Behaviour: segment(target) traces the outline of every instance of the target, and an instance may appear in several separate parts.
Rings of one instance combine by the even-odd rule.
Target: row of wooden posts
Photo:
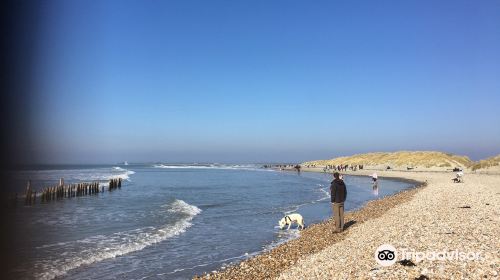
[[[78,183],[66,185],[64,184],[64,180],[65,179],[61,178],[58,185],[44,188],[40,193],[40,202],[46,202],[67,198],[89,195],[97,194],[106,190],[103,185],[100,189],[100,183],[96,181],[88,183]],[[27,186],[25,194],[25,203],[30,205],[35,203],[37,198],[37,192],[33,190],[31,185],[31,181],[29,179]],[[122,178],[113,178],[109,180],[108,191],[111,191],[121,187],[122,182]]]
[[[109,184],[109,189],[110,191],[113,190],[117,188],[121,188],[121,178],[116,178],[114,179],[110,179]]]

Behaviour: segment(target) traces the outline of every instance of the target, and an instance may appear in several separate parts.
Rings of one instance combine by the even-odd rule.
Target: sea
[[[304,218],[306,226],[323,221],[331,216],[329,186],[333,175],[322,173],[281,171],[262,168],[262,164],[182,164],[153,163],[143,164],[31,166],[14,172],[14,181],[9,184],[9,192],[19,192],[18,202],[10,203],[6,213],[11,227],[16,228],[16,235],[10,242],[12,267],[8,270],[8,278],[17,279],[189,279],[194,276],[220,269],[271,249],[282,243],[300,236],[299,230],[295,226],[288,230],[279,230],[278,221],[288,213],[300,213]],[[120,189],[92,195],[68,198],[42,203],[38,197],[34,205],[25,205],[21,197],[28,179],[35,190],[57,184],[61,177],[67,183],[98,181],[105,187],[110,178],[121,178],[123,183]],[[378,191],[373,192],[370,178],[359,176],[345,176],[348,194],[345,206],[347,212],[359,208],[368,201],[380,198],[414,186],[413,182],[391,179],[379,178]]]

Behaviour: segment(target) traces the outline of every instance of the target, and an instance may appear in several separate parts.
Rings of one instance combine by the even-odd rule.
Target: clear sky
[[[417,150],[439,150],[466,155],[476,159],[500,154],[500,1],[170,1],[45,1],[40,11],[41,19],[34,42],[37,46],[37,63],[33,71],[36,144],[34,149],[45,163],[93,163],[125,161],[226,162],[301,161],[372,151]]]

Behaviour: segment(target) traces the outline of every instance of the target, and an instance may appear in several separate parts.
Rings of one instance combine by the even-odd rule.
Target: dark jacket
[[[334,203],[341,203],[345,202],[347,194],[346,186],[343,180],[337,179],[336,179],[331,182],[330,190],[331,194],[331,202]]]

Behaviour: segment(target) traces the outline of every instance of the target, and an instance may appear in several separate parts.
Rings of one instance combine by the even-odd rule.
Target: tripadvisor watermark
[[[396,248],[389,244],[384,244],[380,246],[376,249],[375,255],[375,259],[380,265],[384,266],[388,266],[392,265],[396,262],[397,258],[397,252]]]
[[[430,251],[422,252],[406,249],[401,249],[400,254],[402,259],[413,259],[419,262],[424,260],[435,261],[435,260],[442,261],[477,261],[481,260],[481,252],[465,252],[457,250],[452,250]]]
[[[375,259],[380,265],[385,266],[389,266],[394,264],[398,260],[413,260],[417,262],[420,262],[424,260],[433,261],[478,261],[482,260],[481,252],[465,252],[457,250],[426,251],[422,252],[404,248],[398,250],[393,246],[389,244],[384,244],[379,246],[375,252]]]

